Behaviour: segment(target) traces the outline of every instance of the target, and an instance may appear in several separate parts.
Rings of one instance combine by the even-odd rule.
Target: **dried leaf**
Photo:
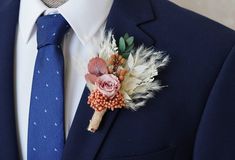
[[[97,76],[101,76],[101,75],[109,73],[108,72],[107,66],[106,62],[101,58],[97,57],[92,59],[91,59],[88,64],[88,69],[89,73]]]
[[[96,75],[90,74],[89,73],[85,75],[85,77],[86,81],[91,83],[94,84],[95,84],[95,83],[98,78]]]
[[[139,65],[135,67],[134,68],[132,73],[134,73],[134,75],[139,75],[143,73],[147,68],[149,66],[143,65]]]
[[[134,59],[131,53],[128,58],[127,63],[130,69],[132,69],[134,65]]]

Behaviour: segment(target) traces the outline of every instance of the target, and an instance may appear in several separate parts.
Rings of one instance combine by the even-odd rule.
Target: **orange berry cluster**
[[[127,60],[120,55],[118,54],[114,54],[109,58],[108,63],[108,70],[109,74],[113,74],[117,76],[121,82],[122,81],[124,80],[124,76],[126,75],[127,71],[123,69],[119,69],[119,66],[121,66],[125,64],[126,61]]]
[[[95,90],[93,91],[92,91],[88,98],[88,102],[87,102],[93,109],[97,111],[101,111],[105,109],[111,109],[113,111],[114,109],[121,108],[125,107],[125,104],[123,95],[119,92],[117,92],[117,93],[113,98],[109,98],[101,93],[99,90]]]
[[[124,69],[120,69],[116,72],[118,73],[116,74],[120,81],[123,81],[125,76],[127,72],[128,71]]]

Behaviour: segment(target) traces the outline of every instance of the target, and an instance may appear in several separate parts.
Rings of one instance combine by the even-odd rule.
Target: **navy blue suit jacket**
[[[89,90],[85,89],[73,123],[64,149],[63,160],[179,160],[235,160],[235,154],[235,40],[235,32],[213,21],[192,12],[179,7],[166,0],[115,0],[107,21],[107,29],[113,29],[117,37],[127,32],[135,37],[137,44],[143,43],[147,46],[153,46],[157,49],[165,51],[170,55],[171,61],[166,70],[162,71],[159,77],[164,85],[169,85],[147,103],[145,107],[136,112],[125,110],[108,112],[105,117],[99,130],[94,134],[87,132],[86,128],[93,112],[86,103]],[[14,57],[15,35],[18,18],[19,0],[0,0],[0,7],[0,131],[0,160],[19,160],[19,152],[17,141],[14,107]]]

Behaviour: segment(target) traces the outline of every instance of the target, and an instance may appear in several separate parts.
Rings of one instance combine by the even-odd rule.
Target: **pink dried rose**
[[[88,71],[89,73],[94,75],[98,77],[99,76],[104,75],[102,74],[107,74],[108,72],[107,64],[106,63],[102,58],[96,57],[97,58],[93,58],[89,61],[88,66]]]
[[[115,75],[109,74],[105,74],[97,78],[96,82],[95,83],[96,86],[99,91],[104,95],[110,98],[113,98],[119,90],[121,85],[120,86],[120,82],[119,80]]]

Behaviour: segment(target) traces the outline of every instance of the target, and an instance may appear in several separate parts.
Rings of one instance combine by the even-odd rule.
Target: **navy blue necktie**
[[[64,18],[59,14],[54,14],[52,15],[42,16],[38,18],[37,23],[37,35],[38,51],[34,71],[32,88],[31,95],[30,110],[29,114],[28,137],[28,148],[27,154],[28,160],[60,160],[62,156],[65,138],[64,133],[64,61],[63,54],[61,48],[61,42],[66,32],[70,27]]]

